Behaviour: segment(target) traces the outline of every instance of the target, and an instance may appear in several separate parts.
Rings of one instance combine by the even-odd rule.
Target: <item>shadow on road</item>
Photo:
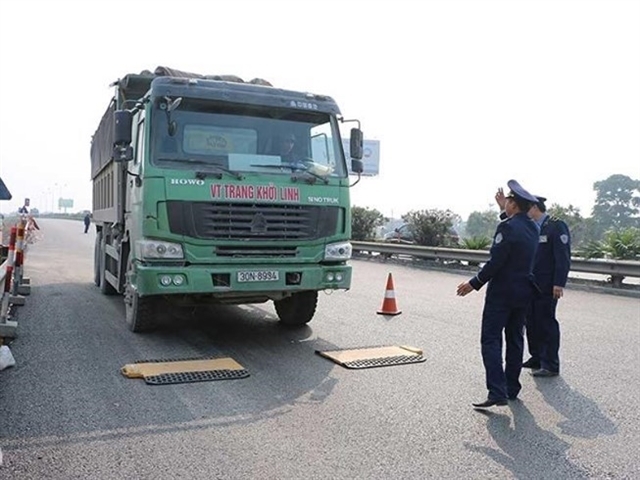
[[[510,408],[513,419],[513,426],[509,415],[488,412],[484,413],[487,417],[487,429],[499,448],[494,448],[465,444],[467,449],[482,453],[511,472],[515,478],[524,479],[541,478],[589,478],[588,473],[565,458],[570,445],[552,433],[541,428],[537,425],[534,417],[521,401],[510,402]]]
[[[613,435],[617,433],[617,427],[611,420],[604,415],[596,403],[568,385],[562,376],[550,378],[534,378],[538,390],[542,393],[544,400],[567,419],[559,423],[562,433],[575,437],[586,438],[595,438],[601,435]]]

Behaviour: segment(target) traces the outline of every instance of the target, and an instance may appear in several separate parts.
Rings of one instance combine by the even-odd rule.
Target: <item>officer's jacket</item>
[[[570,269],[571,260],[570,241],[570,233],[567,224],[563,221],[555,217],[547,216],[543,221],[540,230],[539,243],[534,266],[534,273],[537,283],[543,293],[551,293],[554,286],[565,287]]]
[[[488,281],[486,300],[514,306],[526,305],[532,299],[533,289],[533,269],[535,256],[539,240],[539,229],[533,220],[528,217],[526,213],[519,213],[502,221],[497,228],[490,251],[490,259],[476,276],[469,281],[474,289],[478,290]]]

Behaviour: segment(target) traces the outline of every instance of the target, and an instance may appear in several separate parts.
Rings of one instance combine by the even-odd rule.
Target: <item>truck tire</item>
[[[155,320],[155,316],[157,312],[158,299],[152,296],[140,297],[137,291],[137,288],[132,285],[130,279],[130,274],[133,268],[133,264],[130,255],[127,264],[127,269],[124,292],[125,314],[125,319],[128,327],[132,332],[139,333],[147,332],[153,330],[156,324]]]
[[[318,295],[317,291],[305,291],[296,293],[288,297],[274,302],[276,311],[282,324],[289,326],[303,326],[312,320],[316,310]]]
[[[106,241],[102,235],[100,235],[100,245],[98,254],[99,260],[99,285],[101,293],[105,295],[114,295],[118,293],[116,289],[107,281],[105,277],[107,256],[106,251]]]

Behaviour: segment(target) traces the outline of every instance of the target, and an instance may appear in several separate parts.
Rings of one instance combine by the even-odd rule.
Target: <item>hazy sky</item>
[[[245,78],[262,77],[283,88],[333,95],[346,118],[360,118],[366,137],[381,141],[380,176],[363,179],[352,191],[353,204],[375,208],[397,217],[411,209],[448,208],[466,218],[470,212],[490,207],[495,189],[514,177],[530,190],[564,206],[572,204],[589,216],[595,197],[593,183],[616,173],[640,179],[640,0],[515,0],[271,1],[163,1],[159,0],[57,1],[1,0],[0,5],[0,174],[15,198],[9,202],[0,202],[0,212],[15,210],[28,195],[34,207],[49,211],[53,197],[74,198],[76,211],[90,207],[89,153],[91,137],[112,95],[108,84],[127,73],[164,66],[206,74],[235,74]]]

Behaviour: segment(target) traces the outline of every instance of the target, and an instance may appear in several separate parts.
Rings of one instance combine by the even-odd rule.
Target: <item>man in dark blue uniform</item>
[[[522,365],[524,338],[523,333],[526,314],[533,297],[533,264],[538,243],[539,229],[527,213],[537,199],[514,180],[509,180],[508,185],[511,191],[506,198],[505,207],[508,218],[498,224],[490,251],[490,259],[475,277],[457,286],[457,295],[464,296],[488,283],[482,319],[481,340],[481,351],[486,374],[487,400],[471,404],[476,408],[485,408],[497,405],[507,405],[507,399],[515,399],[520,391],[521,385],[519,381]],[[506,365],[503,369],[502,354],[503,331],[506,339]]]
[[[538,377],[558,376],[560,367],[559,358],[560,334],[559,324],[556,318],[556,311],[558,300],[562,297],[567,280],[571,262],[570,235],[569,229],[566,223],[558,218],[547,215],[544,197],[537,197],[538,202],[531,208],[529,214],[540,227],[539,243],[534,266],[534,274],[541,293],[533,299],[526,323],[527,340],[531,358],[524,363],[523,367],[533,369],[532,375]]]

